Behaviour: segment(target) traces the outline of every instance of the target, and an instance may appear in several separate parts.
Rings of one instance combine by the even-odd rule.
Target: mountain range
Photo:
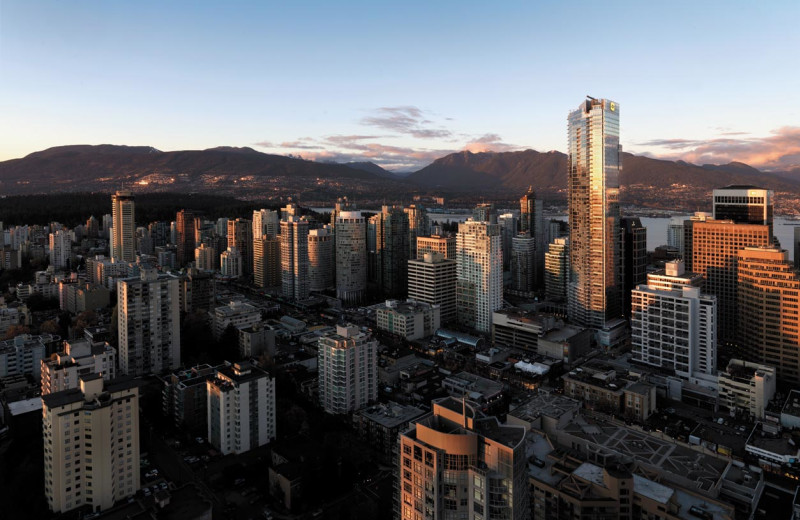
[[[278,192],[283,189],[305,194],[304,201],[312,196],[323,197],[333,193],[346,194],[348,190],[404,196],[413,193],[447,194],[453,196],[517,196],[530,185],[545,196],[563,199],[566,194],[567,155],[556,151],[540,152],[534,150],[472,153],[467,151],[452,153],[407,176],[392,173],[371,162],[359,162],[343,164],[314,162],[296,158],[262,153],[250,148],[217,147],[212,149],[165,152],[146,146],[75,145],[57,147],[33,153],[23,158],[0,162],[0,194],[7,195],[67,191],[111,191],[120,187],[167,191],[171,190],[239,194],[252,190]],[[626,203],[657,207],[673,203],[687,206],[707,200],[709,189],[732,184],[763,186],[795,197],[800,196],[800,181],[786,174],[767,173],[744,164],[735,162],[723,165],[696,165],[681,161],[668,161],[624,153],[621,180],[621,200]]]

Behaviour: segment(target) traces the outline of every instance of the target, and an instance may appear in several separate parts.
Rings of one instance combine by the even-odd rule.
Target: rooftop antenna
[[[591,96],[587,95],[586,97],[591,100],[596,101],[596,98],[595,98]]]

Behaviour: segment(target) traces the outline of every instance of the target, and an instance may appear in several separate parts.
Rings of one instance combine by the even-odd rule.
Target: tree
[[[20,324],[14,324],[9,327],[6,332],[4,339],[7,340],[15,338],[17,336],[24,334],[30,334],[30,329],[28,326]]]
[[[47,333],[56,335],[60,335],[62,333],[61,329],[57,320],[53,319],[44,322],[40,327],[40,333]]]

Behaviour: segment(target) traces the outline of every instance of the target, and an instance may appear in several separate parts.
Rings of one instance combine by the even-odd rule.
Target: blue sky
[[[195,149],[229,145],[323,160],[372,160],[389,168],[413,170],[446,153],[459,150],[565,149],[567,113],[587,95],[611,98],[620,104],[622,143],[627,151],[702,163],[740,160],[771,170],[800,166],[800,69],[798,65],[800,2],[571,2],[567,1],[487,2],[180,2],[38,1],[0,0],[0,161],[61,144],[110,144],[150,145],[162,150]]]

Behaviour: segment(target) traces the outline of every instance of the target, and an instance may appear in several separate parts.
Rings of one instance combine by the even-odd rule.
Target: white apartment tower
[[[502,306],[503,287],[502,260],[502,249],[499,225],[485,221],[475,221],[469,218],[466,222],[459,224],[456,249],[457,275],[456,297],[457,301],[457,317],[460,324],[484,332],[491,331],[492,313]]]
[[[71,233],[65,230],[58,230],[49,234],[49,253],[50,265],[57,269],[63,269],[67,267],[70,259],[72,242]]]
[[[337,325],[336,333],[321,337],[318,341],[319,394],[321,403],[326,412],[332,414],[343,414],[358,410],[377,399],[378,378],[377,355],[377,341],[354,325]]]
[[[281,270],[282,292],[285,297],[300,300],[308,298],[310,290],[308,244],[309,225],[308,221],[290,215],[280,223],[281,231]]]
[[[716,321],[717,315],[716,296],[701,294],[702,275],[684,272],[683,261],[667,262],[665,270],[648,275],[648,284],[637,286],[632,292],[632,316],[631,320],[632,338],[632,360],[656,367],[673,371],[679,376],[688,379],[697,374],[713,375],[716,371]]]
[[[41,393],[44,395],[78,387],[80,378],[94,374],[99,374],[107,381],[116,378],[117,351],[106,342],[93,342],[83,338],[65,342],[65,352],[54,353],[50,358],[41,360]]]
[[[280,233],[280,221],[278,212],[273,210],[263,209],[253,211],[252,228],[253,241],[258,240],[267,235],[276,236]]]
[[[151,268],[143,268],[139,278],[122,279],[118,283],[118,340],[120,372],[125,375],[139,376],[178,368],[180,360],[179,279],[173,276],[162,274]]]
[[[361,302],[366,295],[367,276],[366,221],[359,211],[338,211],[335,220],[336,289],[337,297],[346,304],[353,304]]]
[[[110,237],[111,241],[111,258],[116,261],[123,262],[135,262],[136,258],[135,213],[134,197],[130,191],[117,191],[112,197],[112,228]]]
[[[80,379],[78,387],[42,396],[44,455],[45,494],[50,510],[57,514],[88,505],[94,513],[111,508],[115,503],[135,494],[140,486],[139,420],[138,390],[134,381],[104,381],[100,375],[86,375]]]
[[[228,247],[227,250],[220,254],[220,271],[222,276],[235,279],[243,276],[244,272],[244,260],[241,253],[237,247]]]
[[[208,415],[207,436],[209,443],[225,455],[232,453],[239,454],[267,444],[276,438],[275,391],[275,381],[268,373],[246,362],[242,362],[218,369],[214,378],[207,380],[207,411]]]

